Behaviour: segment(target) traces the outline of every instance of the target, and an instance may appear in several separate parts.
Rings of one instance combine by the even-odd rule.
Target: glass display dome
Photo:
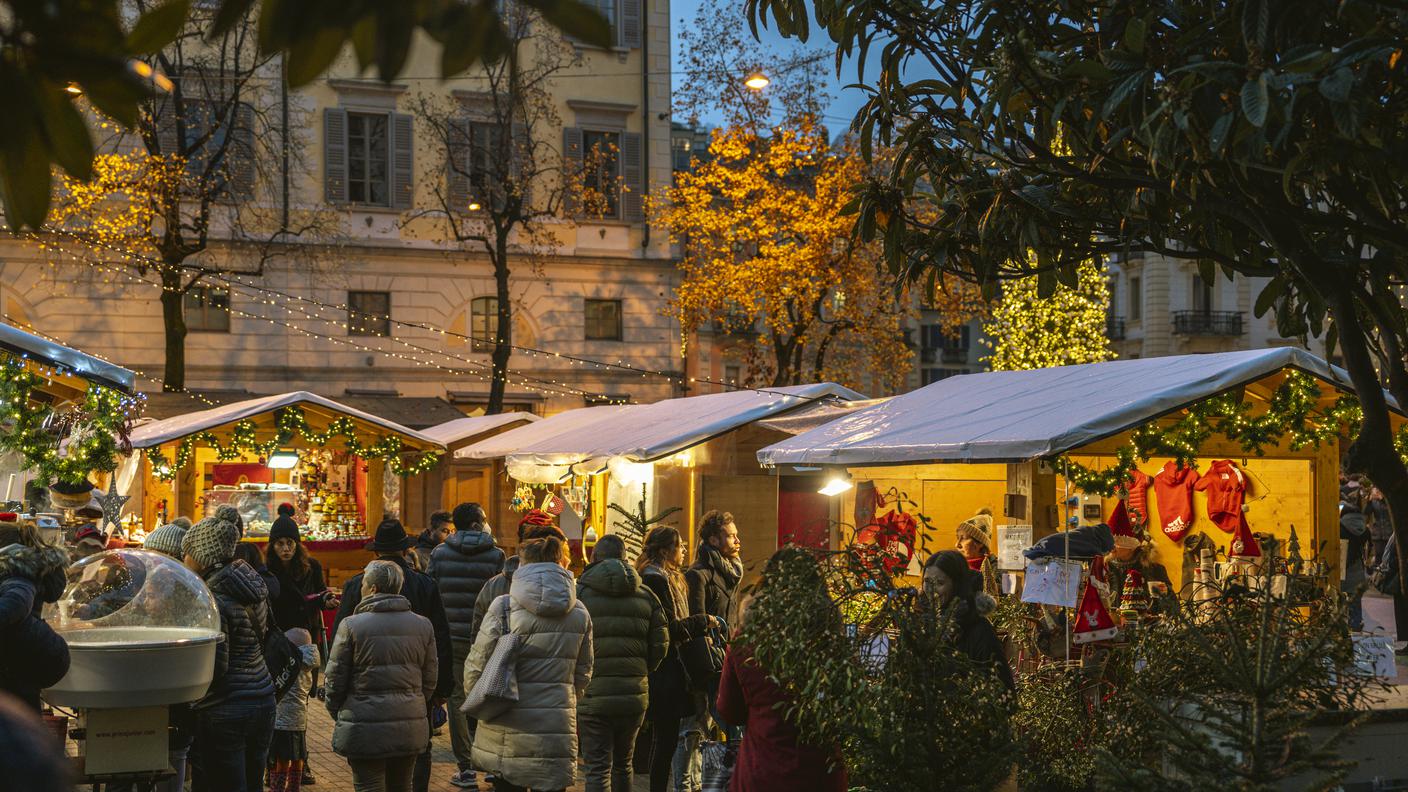
[[[117,549],[90,556],[68,567],[68,586],[58,602],[46,607],[45,619],[68,642],[71,658],[70,674],[45,693],[47,699],[61,705],[95,707],[149,706],[195,700],[201,696],[211,681],[216,643],[222,638],[218,611],[213,596],[200,577],[172,558],[152,551]]]

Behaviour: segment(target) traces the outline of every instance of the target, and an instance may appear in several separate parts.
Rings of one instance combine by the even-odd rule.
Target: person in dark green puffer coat
[[[592,563],[583,572],[578,582],[577,595],[592,617],[595,663],[591,682],[578,703],[578,724],[585,767],[587,792],[630,792],[631,786],[632,753],[648,704],[648,674],[659,666],[668,649],[668,622],[658,598],[642,584],[638,572],[622,560],[624,546],[619,536],[607,535],[596,544]]]

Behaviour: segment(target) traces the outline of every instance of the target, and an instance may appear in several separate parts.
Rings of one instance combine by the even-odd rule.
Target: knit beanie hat
[[[185,526],[175,523],[170,523],[156,529],[148,535],[144,543],[144,549],[159,552],[178,559],[183,558],[183,540],[188,530]]]
[[[552,527],[554,523],[551,515],[539,509],[530,509],[521,519],[518,526],[518,530],[520,537],[526,536],[527,531],[535,527]]]
[[[280,515],[272,524],[268,538],[270,543],[275,542],[282,538],[290,539],[297,543],[301,541],[300,530],[296,522],[288,516]]]
[[[218,507],[215,513],[214,517],[231,523],[236,527],[239,536],[243,537],[245,529],[243,519],[239,512],[234,506],[228,505],[223,505]]]
[[[296,509],[292,503],[284,502],[277,507],[277,515],[291,517],[296,513]]]
[[[984,508],[958,526],[957,531],[958,538],[968,538],[977,541],[991,552],[992,548],[992,533],[993,521],[990,510]]]
[[[190,555],[203,569],[230,562],[234,558],[236,546],[239,540],[239,529],[235,524],[218,516],[205,519],[195,524],[184,536],[182,542],[182,555]]]

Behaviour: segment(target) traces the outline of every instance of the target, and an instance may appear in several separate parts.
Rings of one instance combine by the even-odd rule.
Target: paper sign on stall
[[[998,569],[1008,571],[1019,571],[1024,569],[1026,563],[1022,553],[1026,548],[1030,547],[1033,541],[1033,529],[1031,525],[1003,525],[997,527],[998,555]]]
[[[1393,644],[1387,636],[1355,634],[1351,636],[1354,647],[1354,661],[1357,668],[1366,676],[1370,676],[1383,680],[1393,681],[1397,679],[1398,671],[1395,662]]]
[[[1065,607],[1075,607],[1078,600],[1082,569],[1081,562],[1053,558],[1029,562],[1026,567],[1024,584],[1021,598],[1023,602],[1032,602]]]

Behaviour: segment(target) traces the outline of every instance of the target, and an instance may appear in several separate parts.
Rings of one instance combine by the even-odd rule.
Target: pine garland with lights
[[[47,483],[61,482],[76,483],[85,480],[90,472],[114,470],[134,418],[141,413],[143,400],[97,384],[90,384],[81,402],[68,411],[59,414],[50,406],[42,404],[34,397],[54,375],[43,373],[38,364],[23,357],[3,353],[0,357],[0,410],[4,411],[0,423],[0,450],[18,452],[24,465]]]
[[[1104,468],[1089,467],[1063,455],[1056,466],[1077,487],[1086,493],[1113,496],[1137,464],[1157,456],[1171,457],[1183,466],[1195,463],[1201,445],[1214,434],[1223,436],[1251,454],[1261,455],[1264,448],[1285,442],[1293,451],[1316,446],[1345,433],[1356,433],[1362,415],[1357,397],[1342,394],[1329,409],[1317,414],[1316,405],[1323,391],[1312,376],[1292,370],[1269,398],[1265,411],[1254,415],[1256,407],[1237,393],[1220,394],[1188,407],[1184,415],[1166,426],[1151,422],[1132,431],[1128,443],[1115,450],[1116,463]],[[1401,432],[1395,439],[1401,453],[1408,459],[1408,432]]]
[[[395,476],[408,476],[426,472],[439,462],[439,454],[424,451],[409,461],[402,458],[408,451],[400,437],[387,435],[368,445],[357,437],[354,422],[345,416],[334,419],[325,431],[319,432],[311,427],[302,408],[294,406],[281,409],[276,415],[276,434],[271,440],[260,442],[257,437],[258,427],[252,420],[241,420],[232,427],[228,444],[208,430],[184,438],[177,446],[174,463],[158,448],[147,449],[146,453],[156,476],[163,480],[173,480],[177,472],[189,462],[198,443],[213,448],[219,461],[232,461],[247,453],[267,457],[300,436],[312,445],[324,446],[340,436],[347,452],[364,459],[380,459]]]

